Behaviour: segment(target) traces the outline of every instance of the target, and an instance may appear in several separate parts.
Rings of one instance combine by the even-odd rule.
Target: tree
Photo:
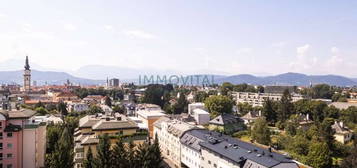
[[[95,161],[95,163],[96,167],[105,168],[110,168],[111,164],[111,161],[112,153],[110,149],[110,143],[109,136],[106,134],[104,134],[104,135],[100,137],[99,143],[97,147],[97,155]]]
[[[330,168],[332,165],[331,153],[330,152],[327,143],[323,142],[314,142],[310,145],[308,154],[306,158],[306,163],[311,166],[315,168]]]
[[[277,117],[279,121],[284,122],[289,118],[292,113],[293,109],[293,104],[291,103],[292,99],[288,89],[287,88],[284,92],[282,97],[280,101],[279,102],[277,113]]]
[[[95,105],[91,105],[88,111],[88,114],[94,115],[93,114],[103,113],[104,111],[99,107]]]
[[[41,115],[45,115],[49,113],[48,112],[44,107],[38,107],[34,110],[38,113],[37,114]]]
[[[64,116],[68,114],[67,108],[67,104],[62,101],[61,100],[57,106],[57,108],[58,112],[60,112],[63,116],[64,114]]]
[[[127,157],[127,153],[125,149],[124,145],[121,138],[118,138],[118,140],[113,148],[112,156],[113,154],[112,161],[112,166],[118,168],[123,168],[130,167],[130,165],[128,165]]]
[[[149,168],[160,168],[161,166],[161,165],[163,158],[162,158],[160,149],[158,139],[157,134],[155,134],[155,139],[153,144],[149,146],[148,152],[149,154],[148,161],[148,165],[150,165]]]
[[[211,114],[212,117],[214,117],[220,114],[227,113],[232,113],[233,103],[233,101],[229,98],[227,96],[217,95],[216,95],[208,97],[205,101],[205,105],[208,110]]]
[[[239,114],[243,116],[249,112],[252,112],[253,110],[253,106],[246,102],[244,103],[238,103],[237,106]]]
[[[207,97],[209,96],[206,92],[202,91],[198,91],[195,95],[194,98],[195,102],[204,102]]]
[[[341,168],[356,168],[357,166],[357,138],[355,138],[354,141],[353,146],[350,151],[348,156],[344,159],[341,165]]]
[[[320,126],[319,130],[319,134],[322,142],[324,142],[328,145],[328,149],[331,151],[333,151],[334,143],[335,139],[334,137],[334,133],[335,133],[331,126],[333,125],[334,121],[334,120],[330,118],[326,118],[322,123]]]
[[[179,97],[177,103],[173,105],[172,109],[174,114],[176,114],[187,113],[188,109],[187,110],[188,102],[186,99],[186,95],[185,97],[184,93],[181,92],[179,95]]]
[[[113,110],[113,112],[117,112],[121,114],[124,114],[125,111],[123,106],[121,105],[116,105],[112,108]]]
[[[105,99],[105,100],[104,104],[110,107],[112,106],[112,99],[111,101],[110,97],[106,96]]]
[[[49,167],[54,168],[72,167],[73,165],[73,150],[72,137],[69,133],[69,131],[67,127],[63,130],[62,134],[55,147],[55,150],[50,155],[49,161],[50,159]]]
[[[220,92],[222,93],[220,94],[227,96],[228,94],[228,92],[233,91],[233,89],[234,85],[228,82],[224,82],[221,86]]]
[[[92,152],[90,145],[89,148],[87,152],[86,160],[84,162],[84,167],[87,168],[95,168],[93,155]]]
[[[261,144],[268,145],[272,142],[271,141],[270,135],[271,135],[270,131],[268,127],[267,121],[263,118],[260,118],[256,120],[252,128],[251,135],[252,135],[252,139]]]
[[[325,84],[318,84],[320,85],[316,85],[312,88],[313,92],[313,98],[320,98],[327,99],[331,99],[333,94],[333,91],[329,85]]]
[[[275,102],[274,102],[269,99],[267,99],[264,103],[262,111],[262,115],[265,117],[268,122],[275,123],[277,121],[276,110],[277,106]]]
[[[148,85],[147,88],[144,93],[143,100],[142,98],[143,103],[155,104],[160,106],[163,107],[165,103],[163,100],[164,92],[165,92],[164,85],[154,84],[150,84],[152,85]]]

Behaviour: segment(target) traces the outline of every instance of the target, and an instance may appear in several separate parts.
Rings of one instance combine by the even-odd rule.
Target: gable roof
[[[236,116],[231,114],[225,113],[223,114],[222,114],[213,119],[209,122],[209,124],[222,125],[222,126],[228,124],[235,123],[239,121],[239,118]]]

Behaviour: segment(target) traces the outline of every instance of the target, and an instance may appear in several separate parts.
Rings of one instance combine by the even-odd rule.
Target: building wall
[[[136,129],[125,129],[119,130],[119,129],[117,130],[108,130],[98,131],[94,131],[96,136],[99,136],[105,134],[111,135],[115,135],[120,133],[121,130],[124,133],[121,135],[131,135],[135,133],[136,133]]]
[[[36,154],[35,156],[36,150],[36,129],[24,129],[23,131],[23,135],[26,140],[24,143],[23,152],[23,164],[26,165],[27,168],[35,168],[36,166]]]
[[[194,150],[184,145],[181,145],[181,162],[185,165],[190,168],[201,168],[201,156],[200,152]]]
[[[240,168],[240,166],[232,163],[233,162],[228,162],[228,161],[203,148],[201,148],[202,157],[201,162],[201,167],[208,168],[221,168],[219,167],[226,168]]]

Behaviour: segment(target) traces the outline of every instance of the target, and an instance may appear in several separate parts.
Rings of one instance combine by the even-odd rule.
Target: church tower
[[[25,92],[29,92],[31,89],[31,72],[29,64],[28,56],[26,56],[26,59],[24,69],[25,67],[24,72],[24,90]]]

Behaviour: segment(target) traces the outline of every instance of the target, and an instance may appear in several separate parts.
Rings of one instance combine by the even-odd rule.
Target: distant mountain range
[[[303,86],[307,86],[311,84],[309,83],[315,84],[319,84],[323,83],[331,85],[342,86],[353,86],[357,85],[357,79],[353,79],[342,76],[334,75],[308,75],[297,73],[283,73],[285,74],[276,75],[272,76],[260,77],[255,76],[246,74],[229,76],[224,77],[216,79],[216,83],[230,82],[236,84],[242,83],[246,83],[260,85],[286,85]]]
[[[262,77],[246,74],[228,76],[224,75],[213,75],[214,83],[220,84],[224,82],[229,82],[235,84],[245,83],[249,84],[260,85],[286,85],[307,86],[311,84],[319,84],[323,83],[331,85],[342,86],[357,86],[357,78],[349,78],[341,76],[335,75],[308,75],[297,73],[284,73],[284,74]],[[65,72],[46,71],[42,71],[32,70],[32,80],[37,82],[39,86],[46,83],[51,84],[62,84],[69,80],[73,83],[78,84],[86,85],[101,84],[105,84],[106,75],[104,73],[102,80],[97,80],[85,78],[77,77]],[[0,84],[14,83],[22,84],[23,80],[23,71],[0,71]],[[130,82],[137,82],[138,78],[136,75],[141,73],[138,71],[131,74],[127,74],[122,78],[118,77],[121,81]],[[97,69],[89,70],[84,71],[89,74]],[[143,74],[148,74],[151,72],[148,71]],[[116,73],[120,74],[120,72],[116,72]],[[209,79],[211,80],[211,76]]]
[[[64,72],[44,71],[42,71],[32,70],[31,75],[32,73],[32,81],[36,81],[38,85],[43,85],[47,83],[50,84],[54,84],[58,85],[63,84],[69,79],[72,83],[85,85],[102,84],[106,82],[103,80],[95,80],[83,78],[76,77]],[[0,84],[8,84],[15,83],[22,84],[23,82],[23,71],[0,71]]]

